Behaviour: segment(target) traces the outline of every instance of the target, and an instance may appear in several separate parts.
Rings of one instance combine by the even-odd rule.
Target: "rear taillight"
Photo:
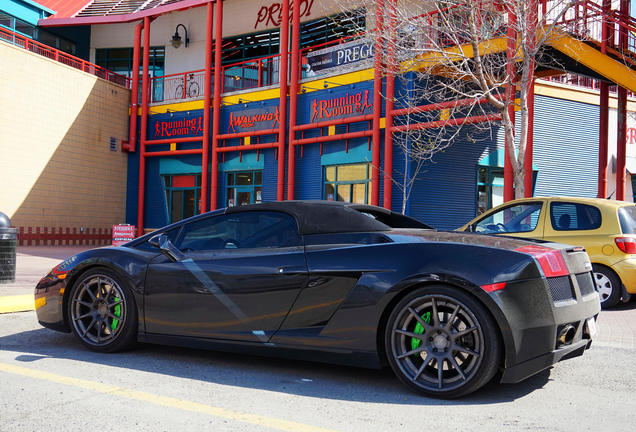
[[[623,252],[627,254],[636,254],[636,239],[631,237],[616,237],[615,242],[618,248]]]
[[[538,261],[545,276],[546,277],[556,277],[569,275],[569,271],[566,264],[561,251],[537,245],[529,245],[514,249],[517,251],[527,253],[533,256]]]

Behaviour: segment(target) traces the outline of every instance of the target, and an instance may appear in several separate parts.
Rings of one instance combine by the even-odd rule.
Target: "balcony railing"
[[[62,51],[50,47],[7,29],[0,27],[0,40],[14,45],[29,51],[91,74],[119,85],[130,88],[130,79],[125,76],[115,73],[104,68],[68,54]]]
[[[279,80],[280,54],[257,59],[239,62],[223,66],[222,70],[223,82],[222,93],[245,90],[278,84]],[[155,77],[151,79],[150,93],[150,101],[154,103],[163,102],[171,102],[202,98],[205,84],[205,71],[201,69],[177,74]],[[212,70],[211,84],[214,85],[214,70]]]

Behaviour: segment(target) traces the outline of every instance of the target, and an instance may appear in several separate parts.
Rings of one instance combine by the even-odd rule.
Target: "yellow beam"
[[[560,33],[550,37],[547,41],[548,44],[564,54],[580,63],[615,83],[633,92],[636,92],[636,74],[632,69],[621,63],[602,53],[598,50],[568,35]]]

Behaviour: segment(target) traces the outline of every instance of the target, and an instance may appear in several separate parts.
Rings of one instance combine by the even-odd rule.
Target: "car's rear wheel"
[[[135,342],[137,327],[137,311],[132,293],[122,278],[106,268],[97,268],[82,274],[72,288],[68,305],[68,314],[73,332],[83,344],[93,350],[101,352],[115,352],[129,347]]]
[[[621,282],[617,275],[610,269],[601,265],[593,264],[593,272],[596,291],[598,292],[601,302],[601,306],[604,310],[615,306],[619,302],[621,295]]]
[[[475,391],[492,379],[498,369],[500,361],[501,345],[498,330],[491,316],[482,304],[470,295],[454,287],[437,285],[417,289],[401,300],[394,308],[388,320],[385,335],[385,343],[389,363],[399,379],[412,388],[428,395],[445,398],[456,398]]]

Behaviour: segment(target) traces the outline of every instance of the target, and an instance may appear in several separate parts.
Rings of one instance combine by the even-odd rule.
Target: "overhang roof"
[[[89,3],[92,1],[90,0],[38,0],[37,3],[50,9],[55,13],[48,18],[48,19],[52,18],[69,17],[76,13]]]
[[[217,0],[89,0],[40,0],[39,3],[55,11],[56,15],[38,21],[38,25],[42,27],[69,26],[134,22],[149,16],[157,16],[162,14],[201,6]]]

